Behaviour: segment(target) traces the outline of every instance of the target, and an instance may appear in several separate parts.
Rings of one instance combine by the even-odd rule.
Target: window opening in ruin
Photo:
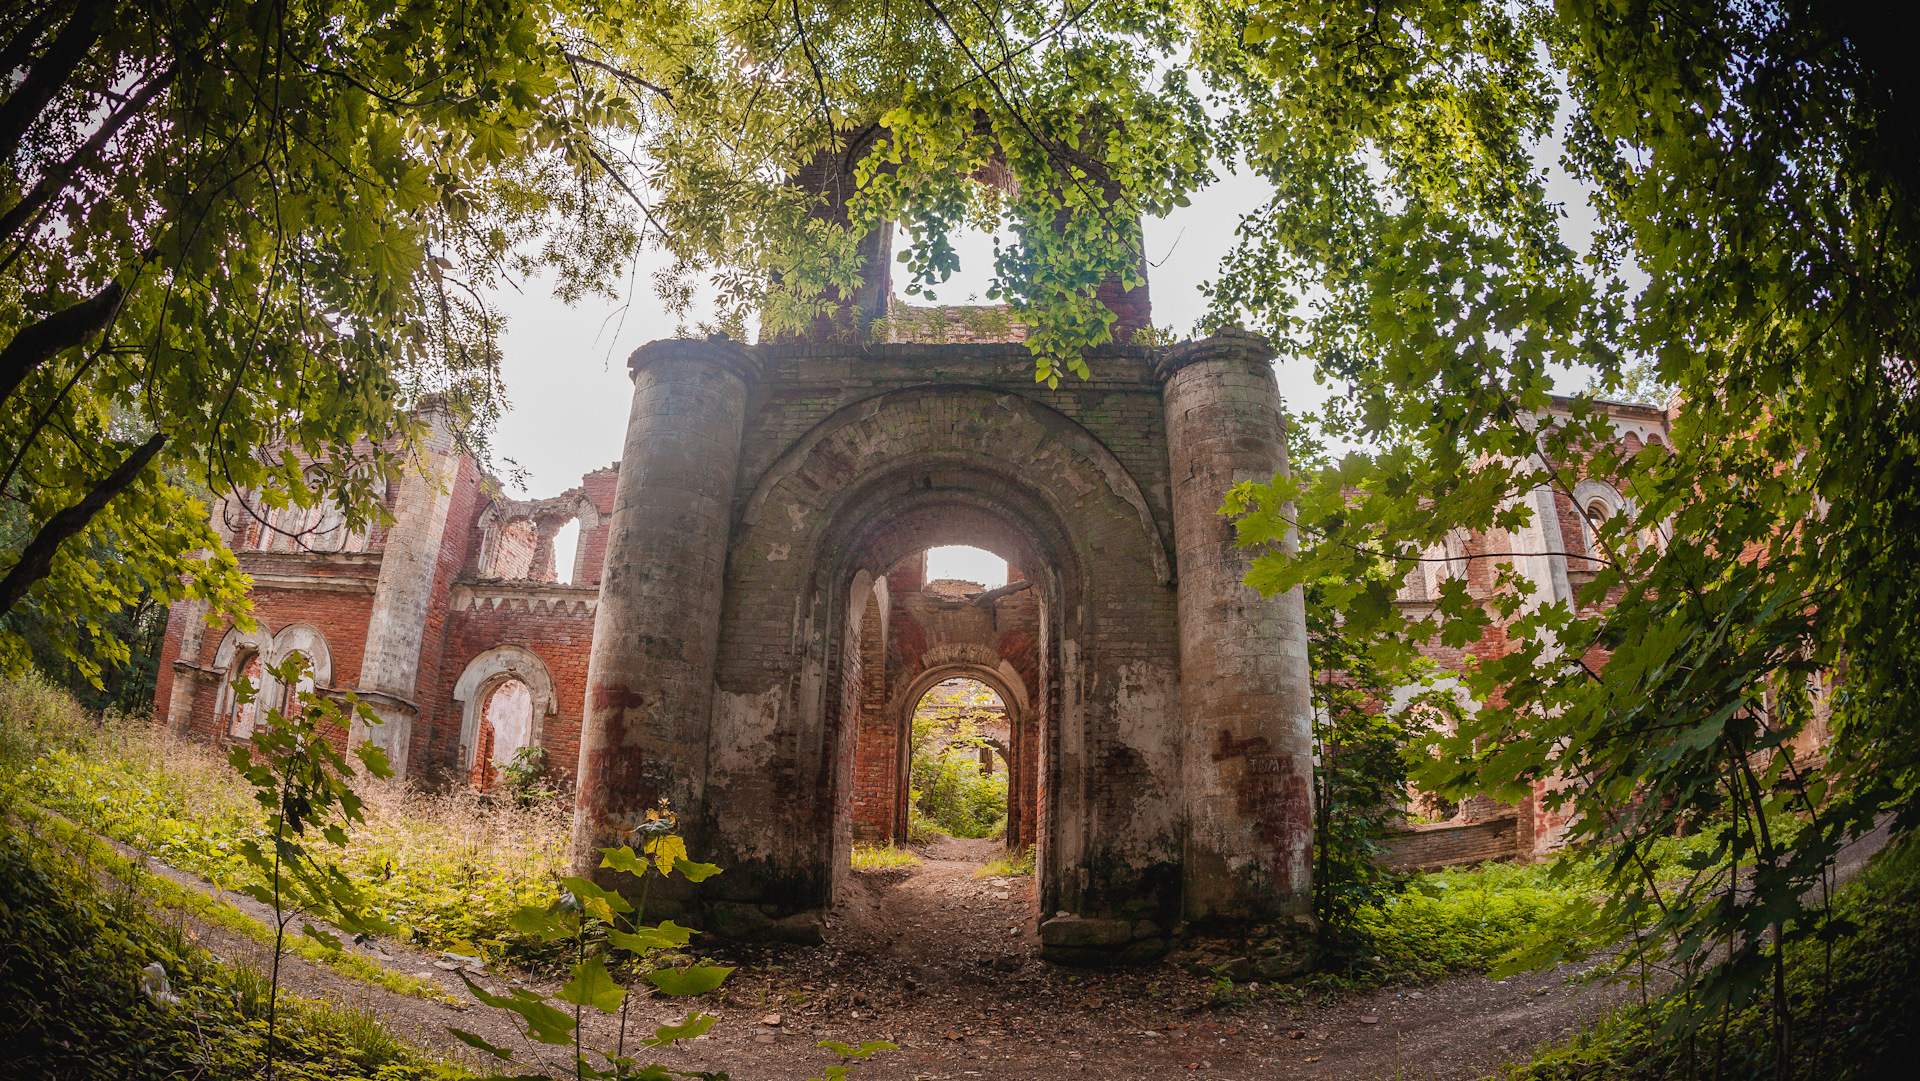
[[[538,545],[538,528],[531,519],[522,518],[508,522],[501,528],[489,577],[512,580],[529,578]]]
[[[934,685],[923,694],[912,715],[910,763],[911,792],[909,802],[912,834],[935,830],[953,837],[971,839],[1003,837],[1007,826],[1008,772],[1004,756],[1011,737],[1010,724],[1004,704],[993,690],[978,680],[957,677]]]
[[[517,679],[509,678],[496,685],[486,699],[479,728],[469,780],[473,787],[484,791],[493,787],[498,781],[501,768],[511,762],[517,752],[531,744],[533,713],[532,690],[527,684]]]
[[[958,259],[958,265],[947,279],[924,286],[917,292],[909,292],[912,280],[904,268],[896,268],[893,290],[900,303],[914,307],[945,306],[984,306],[996,304],[989,296],[995,275],[996,250],[1014,247],[1019,240],[1009,229],[993,230],[980,228],[974,221],[964,221],[948,232],[947,239]],[[899,253],[912,243],[912,233],[895,225],[892,248]],[[998,193],[990,185],[977,185],[978,194],[985,199],[997,202]]]
[[[315,683],[311,660],[301,651],[292,651],[287,655],[288,659],[297,657],[302,663],[302,673],[298,681],[290,687],[284,688],[278,706],[284,716],[291,716],[300,710],[300,695],[314,691]]]
[[[555,581],[560,584],[573,584],[573,576],[580,530],[580,523],[577,518],[569,521],[556,532],[552,541],[555,565]]]
[[[968,582],[991,589],[1004,585],[1008,577],[1006,560],[982,549],[968,546],[943,546],[928,549],[926,555],[925,580],[929,582],[940,580],[954,580]]]
[[[261,707],[260,694],[266,690],[264,683],[264,664],[257,651],[249,654],[236,666],[234,680],[246,679],[256,695],[250,702],[241,703],[235,698],[233,702],[229,726],[230,735],[238,739],[248,739],[253,733]]]

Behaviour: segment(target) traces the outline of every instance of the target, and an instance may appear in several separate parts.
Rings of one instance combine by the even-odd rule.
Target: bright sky
[[[994,588],[1006,584],[1007,566],[1005,560],[984,550],[967,546],[944,546],[928,549],[925,580],[956,579]]]

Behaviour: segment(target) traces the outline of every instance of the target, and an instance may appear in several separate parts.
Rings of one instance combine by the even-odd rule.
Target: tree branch
[[[169,435],[160,431],[131,452],[121,465],[99,483],[78,503],[54,514],[23,549],[18,560],[0,583],[0,615],[5,614],[23,597],[32,585],[50,575],[54,556],[62,543],[84,529],[113,498],[130,486],[166,443]]]
[[[22,227],[45,204],[64,188],[78,170],[100,152],[125,123],[146,108],[173,80],[176,68],[170,66],[100,125],[97,131],[72,155],[64,161],[50,167],[26,196],[0,216],[0,242],[4,242]]]
[[[0,107],[0,163],[11,161],[28,129],[58,92],[62,89],[98,38],[100,0],[84,0],[21,83]]]
[[[51,314],[21,329],[0,353],[0,402],[7,400],[24,379],[42,364],[66,349],[82,344],[104,328],[117,312],[124,292],[120,283],[114,280],[93,297]]]

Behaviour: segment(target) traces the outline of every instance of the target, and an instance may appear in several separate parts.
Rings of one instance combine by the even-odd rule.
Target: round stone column
[[[1229,489],[1241,481],[1269,482],[1287,468],[1281,405],[1266,339],[1232,327],[1209,339],[1172,349],[1159,360],[1170,453],[1181,660],[1181,713],[1186,819],[1183,904],[1185,918],[1197,921],[1259,921],[1306,913],[1311,905],[1312,769],[1310,678],[1303,598],[1299,589],[1266,599],[1243,583],[1256,550],[1236,547],[1233,522],[1219,513]]]
[[[703,787],[733,490],[750,381],[758,362],[739,345],[718,337],[706,341],[665,339],[642,347],[628,360],[635,387],[611,519],[587,676],[586,706],[581,735],[573,848],[575,872],[591,877],[600,864],[598,849],[630,842],[627,834],[662,797],[668,799],[686,831],[698,820]]]

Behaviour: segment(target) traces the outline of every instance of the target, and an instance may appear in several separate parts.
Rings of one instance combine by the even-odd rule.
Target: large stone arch
[[[1178,908],[1180,831],[1177,646],[1171,563],[1138,485],[1109,450],[1074,420],[1017,395],[969,386],[941,386],[888,393],[841,408],[799,439],[754,481],[731,536],[705,775],[705,833],[740,885],[763,881],[805,908],[828,902],[838,867],[836,815],[852,734],[838,696],[847,591],[859,574],[881,576],[903,557],[943,543],[987,548],[1030,572],[1044,607],[1051,700],[1041,754],[1048,779],[1041,852],[1043,905],[1075,908],[1108,894],[1159,895]],[[741,805],[787,808],[776,821],[746,822],[728,812]],[[1079,871],[1091,861],[1106,869],[1099,881]]]
[[[1139,485],[1109,448],[1075,421],[1030,399],[990,388],[963,385],[917,388],[878,395],[843,407],[802,436],[761,475],[743,506],[739,524],[751,529],[769,513],[793,516],[809,505],[812,496],[845,487],[843,470],[852,463],[888,459],[898,462],[918,458],[1005,462],[1018,474],[1044,478],[1040,491],[1072,491],[1075,503],[1098,487],[1125,508],[1118,514],[1138,528],[1141,548],[1150,558],[1162,585],[1173,582],[1172,561]]]
[[[648,343],[628,359],[635,387],[611,515],[582,726],[574,859],[580,874],[596,874],[599,847],[620,843],[662,799],[676,810],[692,851],[728,873],[663,900],[697,905],[732,930],[830,903],[847,757],[884,688],[852,686],[873,663],[869,583],[886,578],[895,600],[889,651],[918,627],[920,646],[987,638],[1026,675],[1046,736],[1029,756],[1041,769],[1040,901],[1044,909],[1111,918],[1100,933],[1128,938],[1142,919],[1261,923],[1303,911],[1309,900],[1311,740],[1305,629],[1298,590],[1269,601],[1244,585],[1252,556],[1218,512],[1234,485],[1285,470],[1282,411],[1265,341],[1231,330],[1164,350],[1098,350],[1080,383],[1036,387],[1029,353],[1015,346],[740,346],[724,336]],[[941,544],[972,544],[1006,556],[1032,585],[1021,592],[984,591],[950,611],[901,558]],[[887,654],[887,687],[918,669]],[[993,634],[1004,614],[1020,643]]]

